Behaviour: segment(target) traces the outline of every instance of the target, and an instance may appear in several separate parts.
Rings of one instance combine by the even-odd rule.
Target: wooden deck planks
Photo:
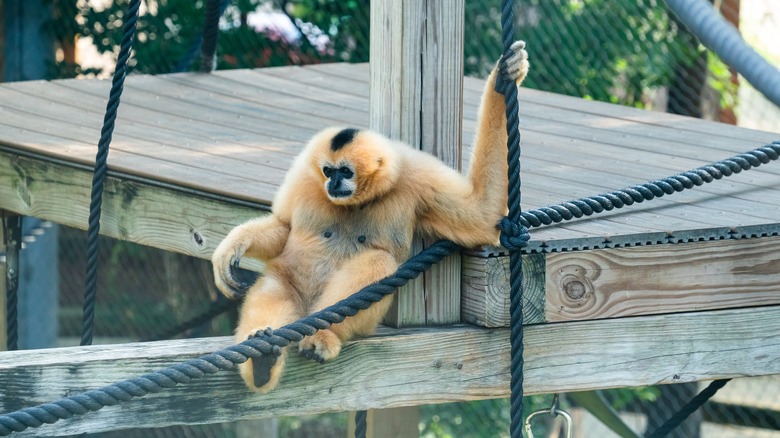
[[[437,403],[506,397],[509,391],[509,330],[457,326],[442,328],[383,330],[376,336],[349,342],[335,361],[320,365],[291,353],[280,387],[265,395],[247,393],[236,372],[225,371],[158,393],[20,434],[24,436],[66,435],[136,427],[158,427],[174,424],[200,424],[252,418]],[[780,372],[780,362],[776,361],[780,347],[780,308],[774,307],[743,309],[527,326],[525,330],[525,394],[548,393],[774,374]],[[206,338],[159,342],[8,352],[0,356],[0,411],[4,412],[50,401],[64,395],[92,389],[220,349],[232,343],[229,338]]]
[[[323,127],[336,124],[363,127],[368,123],[368,66],[337,64],[219,72],[211,75],[185,74],[128,77],[108,166],[122,172],[259,203],[269,203],[292,159],[312,134]],[[678,172],[769,143],[778,135],[669,115],[632,109],[524,89],[522,95],[524,207],[533,208],[610,190]],[[581,220],[533,231],[534,239],[545,240],[631,235],[717,227],[777,223],[780,218],[780,165],[771,164],[715,184],[604,215],[595,220]],[[109,83],[105,81],[45,81],[0,85],[0,143],[81,163],[92,162]],[[469,149],[483,81],[465,78],[464,141]]]

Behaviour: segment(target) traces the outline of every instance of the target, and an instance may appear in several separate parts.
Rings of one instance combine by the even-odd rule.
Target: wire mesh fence
[[[690,34],[659,0],[519,0],[516,15],[518,36],[528,41],[532,68],[525,86],[552,92],[780,132],[780,111]],[[218,44],[218,69],[249,68],[333,62],[369,62],[369,0],[225,0]],[[104,237],[101,242],[101,273],[95,324],[96,342],[124,342],[148,338],[206,309],[216,297],[209,262]],[[107,77],[111,72],[127,0],[48,0],[40,34],[51,50],[39,53],[47,65],[40,78]],[[196,69],[205,1],[177,0],[147,0],[142,11],[132,64],[134,74],[159,74]],[[780,437],[780,376],[735,380],[670,437]],[[68,227],[54,227],[56,255],[53,275],[58,279],[57,330],[60,345],[77,345],[81,323],[81,297],[84,285],[86,233]],[[498,400],[422,406],[419,429],[421,437],[508,437],[509,400]],[[167,428],[122,432],[121,436],[171,436],[222,437],[255,435],[289,437],[347,435],[347,413],[231,424]],[[601,395],[638,434],[656,427],[701,389],[697,383],[602,391]],[[499,2],[490,0],[466,0],[465,75],[485,77],[500,53]],[[773,0],[714,0],[713,4],[727,20],[739,26],[744,38],[773,63],[780,66],[780,51],[775,44],[780,26],[780,14]],[[561,406],[573,414],[575,437],[618,437],[573,398],[563,395]],[[235,324],[235,312],[230,312],[187,332],[184,336],[229,335]],[[561,422],[548,416],[535,423],[536,436],[561,437]],[[526,397],[526,412],[550,407],[551,395]],[[19,67],[8,57],[0,56],[7,81]]]

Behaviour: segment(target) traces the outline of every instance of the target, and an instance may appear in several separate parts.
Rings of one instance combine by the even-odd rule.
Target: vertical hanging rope
[[[508,141],[508,199],[509,215],[500,222],[502,245],[510,251],[510,352],[511,356],[510,437],[515,438],[522,438],[523,432],[523,321],[522,284],[523,280],[521,248],[526,245],[529,237],[527,229],[519,224],[521,219],[520,140],[518,108],[518,90],[514,80],[505,80],[503,93],[505,97]],[[503,47],[503,60],[507,59],[512,53],[511,47],[514,42],[514,17],[512,0],[502,0],[502,15],[501,19]]]
[[[221,15],[221,0],[208,0],[206,5],[202,44],[201,45],[201,54],[200,71],[206,73],[212,72],[216,66],[216,52],[217,44],[219,19]]]
[[[21,242],[22,236],[22,216],[14,214],[4,214],[2,219],[4,231],[3,236],[4,244],[6,248],[6,346],[8,351],[18,350],[18,283]]]
[[[84,297],[81,345],[91,345],[93,337],[94,311],[97,289],[98,253],[101,209],[103,188],[107,170],[107,158],[123,87],[134,38],[141,0],[130,0],[126,18],[123,29],[123,36],[113,78],[97,152],[93,177],[88,226],[87,261],[86,284]]]
[[[356,411],[355,422],[355,438],[366,438],[367,428],[367,410]]]

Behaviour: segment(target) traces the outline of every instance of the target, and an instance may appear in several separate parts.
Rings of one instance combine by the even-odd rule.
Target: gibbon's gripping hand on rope
[[[215,283],[219,290],[227,297],[233,299],[244,296],[257,278],[247,278],[238,265],[244,256],[265,261],[270,260],[279,255],[283,249],[290,231],[289,225],[285,224],[276,216],[272,214],[251,220],[233,229],[218,246],[212,256],[212,260]]]
[[[232,297],[246,293],[235,335],[238,341],[284,326],[346,298],[355,292],[396,272],[401,262],[409,257],[414,234],[435,240],[444,239],[466,247],[499,243],[499,233],[495,226],[507,212],[507,153],[506,106],[504,96],[495,89],[500,76],[510,86],[521,83],[529,69],[523,42],[517,42],[501,64],[502,73],[496,66],[487,81],[481,101],[474,152],[468,177],[448,167],[434,156],[371,131],[339,127],[325,129],[314,136],[293,163],[275,197],[271,214],[235,227],[217,248],[212,258],[216,284],[225,295]],[[342,321],[326,326],[298,341],[298,349],[304,356],[322,362],[338,357],[344,342],[357,336],[372,335],[389,308],[392,297],[388,295],[372,305]],[[249,389],[260,392],[270,391],[279,382],[289,348],[282,348],[278,358],[253,359],[238,367]],[[243,257],[262,259],[266,264],[264,275],[251,285],[238,279],[235,267]]]
[[[514,83],[519,87],[526,76],[530,66],[528,60],[528,55],[525,49],[525,42],[520,40],[513,43],[510,48],[510,52],[501,58],[497,64],[498,74],[495,83],[495,90],[500,93],[504,94],[508,83]]]

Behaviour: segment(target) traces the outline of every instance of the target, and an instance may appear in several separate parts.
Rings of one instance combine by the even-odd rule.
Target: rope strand
[[[108,101],[97,152],[93,177],[88,226],[87,261],[86,284],[84,297],[81,345],[91,345],[93,337],[94,312],[97,290],[99,235],[103,188],[107,171],[107,158],[115,124],[116,117],[132,47],[141,0],[131,0],[128,6],[127,19],[124,24],[124,31]]]
[[[505,88],[503,92],[506,104],[506,126],[508,137],[507,149],[508,171],[508,217],[501,221],[501,243],[510,250],[510,353],[511,357],[510,366],[511,373],[510,386],[511,390],[510,401],[510,437],[515,438],[522,438],[523,434],[523,327],[523,287],[522,256],[519,250],[528,243],[528,229],[512,226],[521,220],[521,195],[520,158],[521,152],[518,107],[518,89],[514,80],[504,80]],[[502,16],[501,20],[503,47],[502,64],[512,53],[511,47],[515,40],[514,27],[513,0],[502,0]]]

